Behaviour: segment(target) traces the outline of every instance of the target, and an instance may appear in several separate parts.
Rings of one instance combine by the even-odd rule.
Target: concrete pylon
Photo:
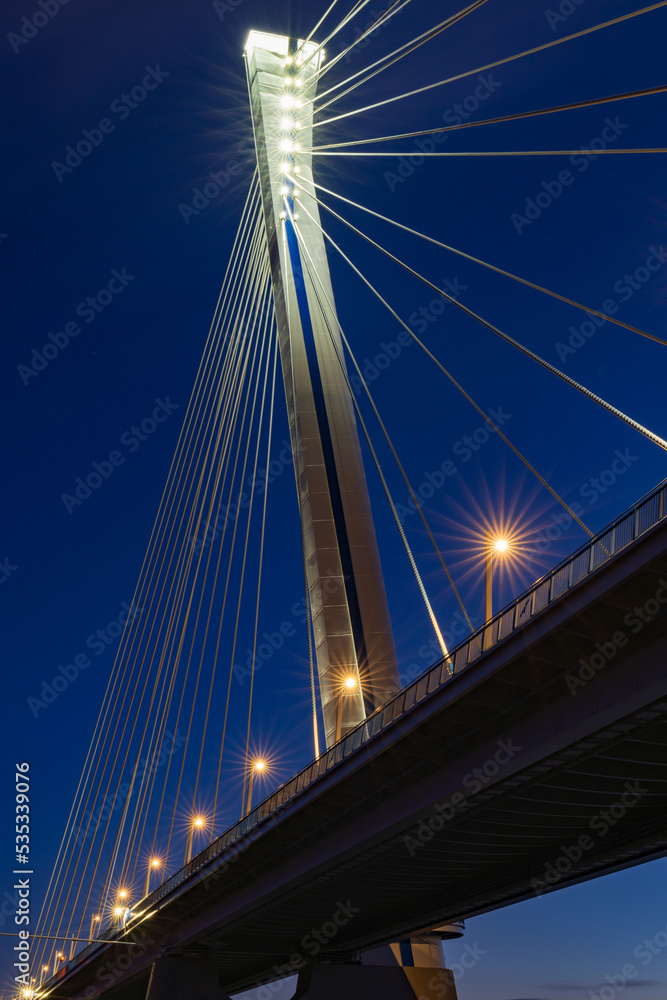
[[[320,964],[308,967],[300,972],[296,991],[292,1000],[376,1000],[435,1000],[458,1000],[452,972],[438,967],[403,968],[384,966]]]
[[[201,1000],[231,1000],[219,985],[217,965],[213,960],[197,957],[171,956],[167,955],[157,960],[152,967],[146,1000]]]
[[[347,381],[324,240],[318,228],[319,214],[313,194],[311,160],[313,97],[322,54],[314,43],[252,31],[248,39],[245,55],[279,338],[279,344],[295,468],[326,742],[331,746],[400,688],[393,638],[353,406]]]

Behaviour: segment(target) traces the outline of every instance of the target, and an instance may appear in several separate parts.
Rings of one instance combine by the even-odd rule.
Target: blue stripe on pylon
[[[360,664],[365,662],[367,653],[354,571],[333,447],[331,431],[326,406],[309,305],[305,285],[301,257],[297,239],[291,220],[287,218],[285,224],[293,274],[300,279],[295,281],[295,288],[302,328],[318,426],[321,440],[326,473],[333,514],[356,653]],[[294,207],[290,201],[290,211]]]

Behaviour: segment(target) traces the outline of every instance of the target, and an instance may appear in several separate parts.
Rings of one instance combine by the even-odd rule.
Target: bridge
[[[436,926],[667,854],[667,789],[663,776],[667,745],[667,512],[662,485],[452,651],[452,658],[437,663],[238,822],[138,904],[127,927],[103,932],[123,944],[90,944],[45,989],[58,1000],[87,995],[111,977],[107,998],[144,998],[153,963],[166,953],[203,955],[215,963],[218,979],[228,994],[299,971],[315,956],[344,958],[423,928]],[[125,968],[127,941],[139,941],[136,954]],[[261,955],[247,947],[255,939],[262,941]]]
[[[456,997],[456,985],[444,964],[440,941],[461,934],[460,920],[667,854],[665,754],[667,739],[667,515],[664,482],[596,535],[342,251],[321,215],[333,216],[485,328],[651,443],[667,451],[664,439],[435,285],[338,214],[315,179],[314,156],[376,154],[341,149],[349,143],[317,144],[325,103],[314,95],[332,64],[312,36],[305,39],[251,32],[245,54],[258,166],[250,187],[204,356],[133,600],[142,613],[129,616],[36,934],[49,961],[22,994],[64,1000],[179,1000],[191,996],[212,1000],[298,973],[297,997],[307,1000]],[[494,560],[514,539],[484,536],[485,620],[476,629],[338,318],[327,260],[336,250],[413,340],[588,538],[584,545],[499,612],[493,610]],[[260,780],[272,764],[255,739],[253,710],[276,386],[282,373],[300,524],[313,731],[313,761],[253,806]],[[441,658],[402,688],[361,446],[364,442],[380,481]],[[457,647],[448,648],[424,577],[402,523],[381,455],[351,386],[355,372],[453,595],[471,631]],[[230,704],[240,633],[249,636],[248,719]],[[590,315],[600,312],[474,257],[469,259]],[[187,731],[182,761],[164,752],[165,735],[181,723]],[[231,730],[237,742],[237,773],[228,784],[223,759]],[[429,40],[421,36],[380,60],[389,64]],[[227,687],[216,688],[216,670],[230,648]],[[667,342],[606,313],[603,319],[649,339]],[[482,4],[479,0],[432,30],[439,34]],[[372,215],[448,250],[445,244],[372,211]],[[396,3],[371,26],[373,31],[392,17]],[[229,812],[241,817],[215,836]],[[185,836],[184,864],[173,862]]]

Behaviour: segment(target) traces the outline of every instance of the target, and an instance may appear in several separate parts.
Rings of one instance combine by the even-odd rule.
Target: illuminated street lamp
[[[151,873],[158,870],[162,867],[162,860],[154,856],[148,865],[144,890],[144,897],[149,894]]]
[[[336,723],[336,731],[335,736],[336,742],[340,739],[342,735],[344,699],[349,696],[360,693],[360,683],[357,673],[350,673],[343,676],[341,680],[337,698]]]
[[[91,919],[90,929],[89,936],[91,942],[94,938],[93,932],[95,928],[95,924],[100,922],[101,918],[99,915],[94,915]]]
[[[252,800],[253,778],[255,774],[260,774],[264,772],[266,768],[266,762],[262,759],[257,759],[252,761],[249,770],[248,790],[245,813],[244,815],[246,815],[250,812],[252,804]]]
[[[485,568],[485,620],[488,624],[493,615],[493,559],[494,555],[501,556],[509,551],[509,542],[504,538],[500,538],[489,535],[487,538]]]
[[[193,847],[193,835],[195,830],[201,832],[205,825],[205,821],[201,814],[193,817],[190,823],[186,848],[185,859],[186,863],[191,860]]]

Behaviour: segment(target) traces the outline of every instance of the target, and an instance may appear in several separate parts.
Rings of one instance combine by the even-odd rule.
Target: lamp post
[[[98,923],[102,918],[98,915],[94,915],[91,919],[90,929],[89,934],[89,939],[94,941],[93,932],[96,923]]]
[[[144,891],[144,898],[149,894],[151,873],[162,867],[162,861],[158,858],[152,858],[147,869]]]
[[[485,622],[488,623],[493,616],[493,560],[494,554],[500,555],[507,552],[509,548],[509,544],[507,540],[503,538],[499,538],[488,535],[487,539],[485,565]]]
[[[347,674],[341,679],[337,702],[336,727],[336,742],[341,738],[343,731],[343,710],[345,702],[344,698],[360,694],[360,686],[357,674]]]
[[[249,770],[248,789],[246,803],[246,807],[244,815],[246,815],[250,812],[252,804],[253,778],[256,773],[260,774],[266,770],[266,762],[261,759],[257,759],[252,761]]]
[[[201,831],[204,827],[204,817],[197,815],[191,819],[186,847],[185,862],[186,863],[190,861],[192,857],[193,843],[193,835],[195,830]]]

